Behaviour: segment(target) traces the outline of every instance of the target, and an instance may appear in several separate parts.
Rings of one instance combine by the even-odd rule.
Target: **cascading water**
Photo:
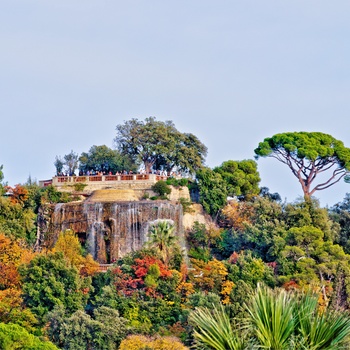
[[[87,219],[87,225],[88,229],[86,239],[87,237],[87,248],[91,255],[96,259],[97,245],[97,237],[100,237],[103,233],[104,225],[102,220],[103,216],[103,203],[94,203],[89,205],[89,208],[84,207],[84,211],[86,215]]]
[[[183,214],[181,205],[173,202],[164,201],[100,202],[95,202],[87,200],[83,203],[77,203],[57,204],[51,218],[51,227],[47,232],[52,232],[57,239],[59,232],[68,229],[74,230],[85,244],[88,250],[97,261],[101,263],[113,262],[130,252],[135,251],[142,248],[147,239],[150,223],[160,220],[168,220],[174,223],[175,227],[174,231],[184,252],[185,259],[185,241],[182,220]]]

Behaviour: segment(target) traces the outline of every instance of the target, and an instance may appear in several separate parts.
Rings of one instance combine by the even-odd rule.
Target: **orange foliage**
[[[143,282],[141,278],[135,279],[133,278],[129,275],[123,272],[120,267],[116,267],[116,268],[112,270],[112,272],[114,279],[114,286],[116,287],[117,293],[118,293],[125,296],[130,296],[134,294],[138,289],[142,288],[144,283]]]
[[[230,262],[228,263],[235,264],[236,264],[238,260],[239,256],[239,254],[238,253],[234,251],[231,255],[228,260]]]
[[[206,263],[205,261],[195,259],[191,259],[193,269],[189,275],[190,279],[194,286],[202,290],[208,291],[219,292],[220,288],[228,273],[226,268],[224,264],[218,260],[214,259]]]
[[[176,290],[176,292],[180,294],[182,302],[186,302],[188,296],[196,292],[195,291],[193,284],[189,282],[182,281],[177,287]]]
[[[231,302],[230,295],[234,286],[234,283],[231,281],[228,280],[224,281],[222,285],[222,289],[220,293],[222,296],[222,303],[225,305],[230,303]]]
[[[242,230],[245,223],[251,223],[251,219],[253,214],[253,209],[251,204],[246,202],[241,202],[231,201],[222,209],[222,213],[230,226],[237,230]]]
[[[99,273],[99,265],[93,258],[91,254],[89,254],[84,258],[82,260],[82,265],[83,265],[80,269],[80,275],[86,277],[95,275],[98,271]]]
[[[170,277],[172,276],[172,272],[167,267],[161,260],[154,257],[148,256],[146,256],[142,259],[135,259],[135,260],[136,265],[131,266],[134,270],[135,274],[138,278],[144,278],[147,274],[151,265],[158,265],[160,272],[160,277],[167,278],[165,277]]]
[[[18,184],[14,186],[16,187],[6,186],[5,188],[8,193],[10,193],[10,201],[14,204],[20,204],[22,207],[24,203],[28,198],[28,192],[26,188]]]
[[[286,290],[288,291],[293,290],[291,291],[295,290],[299,290],[300,288],[300,286],[293,280],[291,280],[289,281],[285,283],[284,283],[282,287]]]
[[[35,255],[36,254],[27,249],[20,246],[20,244],[15,241],[12,241],[11,239],[0,233],[0,262],[6,265],[13,264],[16,268],[23,263],[28,263],[32,260]]]
[[[17,269],[14,264],[10,263],[9,263],[5,265],[4,263],[0,262],[0,288],[1,290],[11,288],[18,288],[20,285],[20,277]]]

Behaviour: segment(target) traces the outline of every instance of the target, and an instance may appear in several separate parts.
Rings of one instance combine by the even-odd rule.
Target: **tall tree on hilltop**
[[[319,132],[289,132],[277,134],[263,140],[255,150],[256,158],[263,157],[271,157],[276,159],[289,167],[294,175],[301,184],[305,199],[309,199],[316,191],[328,188],[338,182],[349,174],[350,168],[350,149],[345,147],[342,142],[327,134]],[[319,179],[320,175],[324,174],[329,173],[328,179],[316,183],[316,178]]]
[[[155,166],[170,171],[175,169],[192,173],[196,171],[203,163],[208,149],[192,134],[180,133],[175,127],[174,123],[170,121],[158,121],[153,117],[149,117],[142,121],[134,118],[121,124],[116,126],[117,135],[114,140],[117,148],[121,153],[132,157],[135,162],[143,163],[147,173]]]
[[[78,167],[78,153],[77,155],[72,149],[70,153],[65,155],[64,157],[65,165],[67,171],[69,175],[73,175]]]

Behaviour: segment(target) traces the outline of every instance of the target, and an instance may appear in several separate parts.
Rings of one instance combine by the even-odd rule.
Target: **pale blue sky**
[[[50,178],[54,173],[54,160],[56,155],[63,155],[73,150],[79,154],[94,145],[112,146],[116,125],[134,117],[141,119],[152,115],[161,120],[172,120],[180,131],[195,133],[209,149],[206,165],[214,167],[229,159],[238,160],[253,158],[253,150],[262,139],[278,132],[293,131],[319,131],[329,133],[350,147],[349,121],[350,101],[350,1],[297,0],[211,1],[98,0],[70,1],[0,0],[0,113],[1,117],[0,164],[4,165],[5,180],[12,184],[25,182],[29,174],[38,180]],[[288,169],[272,159],[263,159],[258,162],[263,185],[292,201],[302,194],[299,185]],[[350,185],[340,184],[317,194],[323,205],[331,205],[343,199],[346,192],[350,192]]]

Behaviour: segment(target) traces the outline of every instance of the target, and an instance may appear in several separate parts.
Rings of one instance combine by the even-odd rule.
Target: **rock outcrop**
[[[128,253],[142,248],[147,239],[149,227],[159,220],[170,220],[175,226],[175,231],[179,237],[180,244],[184,246],[183,223],[183,215],[181,203],[167,201],[151,201],[147,200],[137,201],[110,200],[97,192],[96,197],[92,196],[83,202],[61,203],[41,209],[38,220],[38,239],[37,246],[53,246],[58,237],[59,233],[67,229],[72,229],[77,235],[86,248],[99,263],[109,263],[114,261]]]

